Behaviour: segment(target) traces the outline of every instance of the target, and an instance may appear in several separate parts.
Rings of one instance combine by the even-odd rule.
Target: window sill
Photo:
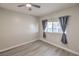
[[[53,34],[63,34],[59,32],[58,33],[56,32],[46,32],[44,33]]]

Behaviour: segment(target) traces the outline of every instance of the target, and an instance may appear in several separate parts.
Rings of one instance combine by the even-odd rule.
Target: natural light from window
[[[54,33],[52,32],[57,33],[62,33],[62,30],[59,22],[47,22],[47,26],[46,27],[45,32],[51,32]]]

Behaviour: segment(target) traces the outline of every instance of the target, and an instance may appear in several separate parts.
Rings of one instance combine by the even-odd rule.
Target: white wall
[[[71,50],[79,53],[79,6],[74,7],[63,10],[59,11],[49,15],[45,16],[40,19],[40,38],[41,40],[45,40],[51,43],[53,43],[57,45]],[[42,26],[41,21],[44,19],[49,19],[49,22],[51,18],[53,18],[55,22],[55,19],[58,19],[58,17],[66,15],[70,15],[69,21],[67,29],[67,33],[68,43],[67,45],[62,44],[61,41],[61,36],[63,36],[59,33],[45,33],[47,34],[47,38],[45,39],[42,38]],[[52,19],[52,21],[53,21],[53,20]]]
[[[5,10],[1,8],[0,9],[0,50],[4,49],[17,45],[25,42],[29,42],[29,41],[37,39],[38,33],[38,22],[36,18],[32,16],[27,15],[18,13],[16,12]]]

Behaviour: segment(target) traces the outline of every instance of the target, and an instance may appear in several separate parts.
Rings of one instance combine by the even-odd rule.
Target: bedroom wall
[[[79,43],[79,6],[74,6],[76,7],[73,7],[66,9],[56,12],[53,13],[46,16],[40,18],[40,40],[44,40],[54,44],[61,47],[68,49],[75,52],[79,53],[79,45],[78,47]],[[65,15],[70,15],[69,22],[68,23],[67,32],[68,44],[65,45],[61,43],[61,35],[62,37],[61,33],[46,33],[47,37],[46,39],[43,39],[42,34],[43,30],[42,29],[42,25],[41,21],[44,19],[48,19],[48,21],[57,21],[58,17],[63,16]],[[52,17],[53,20],[51,20]]]
[[[38,36],[38,22],[36,18],[32,16],[19,13],[7,10],[0,8],[0,50],[6,49],[13,46],[27,42],[34,40],[36,40]]]

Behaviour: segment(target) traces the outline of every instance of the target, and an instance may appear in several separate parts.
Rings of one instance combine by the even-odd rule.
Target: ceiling
[[[32,7],[32,11],[27,10],[27,8],[25,7],[20,7],[20,8],[16,6],[24,3],[0,3],[0,7],[10,10],[15,11],[20,13],[29,14],[35,16],[39,16],[37,17],[42,16],[43,16],[52,12],[53,14],[53,12],[61,10],[67,8],[72,7],[79,4],[76,3],[33,3],[41,6],[41,8],[38,8]]]

